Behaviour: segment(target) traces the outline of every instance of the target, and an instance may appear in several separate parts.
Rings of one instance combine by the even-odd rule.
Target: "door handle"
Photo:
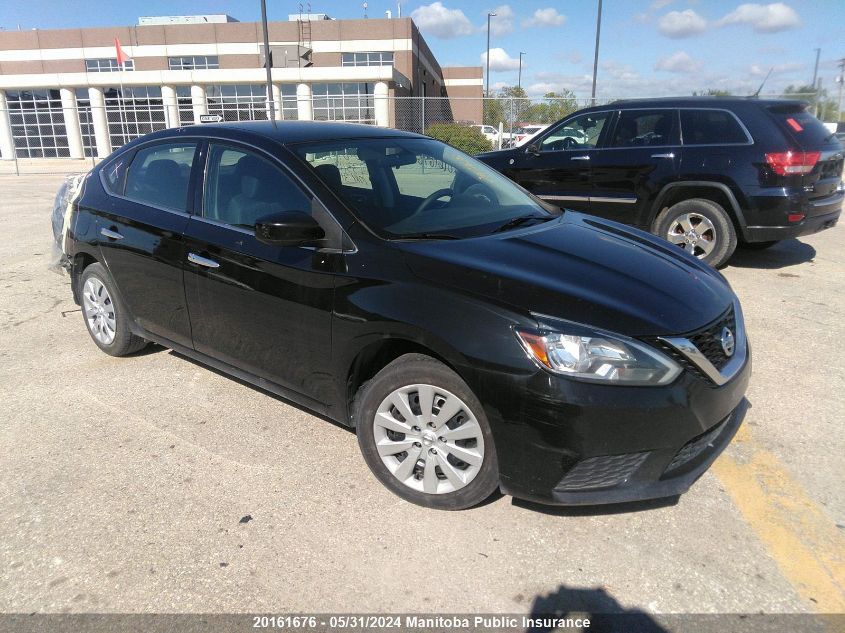
[[[571,160],[576,161],[590,160],[590,156],[588,155],[585,155],[581,156],[575,156],[571,158]]]
[[[662,153],[652,154],[651,157],[654,158],[665,158],[674,159],[675,157],[674,153],[670,152],[671,153]]]
[[[100,231],[101,235],[113,240],[120,240],[124,238],[123,235],[115,231],[101,227]]]
[[[220,264],[217,262],[203,257],[191,252],[188,255],[188,261],[194,264],[208,268],[214,269],[219,268]]]

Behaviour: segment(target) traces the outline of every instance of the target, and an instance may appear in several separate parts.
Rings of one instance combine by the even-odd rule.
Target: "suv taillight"
[[[774,172],[779,175],[797,175],[810,173],[820,157],[820,152],[808,152],[786,151],[788,152],[768,153],[765,156],[767,163]]]

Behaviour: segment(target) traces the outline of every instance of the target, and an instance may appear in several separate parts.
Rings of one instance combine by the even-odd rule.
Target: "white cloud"
[[[706,30],[707,26],[707,21],[692,9],[688,9],[683,11],[672,11],[661,17],[658,23],[658,28],[660,32],[668,37],[677,39],[684,38],[699,34]]]
[[[659,10],[667,6],[673,2],[673,0],[655,0],[651,3],[650,8],[652,10]]]
[[[475,30],[466,15],[459,9],[449,9],[438,1],[428,5],[424,5],[412,11],[411,16],[421,31],[439,38],[448,39],[472,34]]]
[[[522,21],[523,27],[554,27],[563,25],[566,20],[566,16],[561,14],[553,7],[537,9],[531,18]]]
[[[759,77],[765,77],[771,68],[772,74],[778,74],[791,73],[795,71],[804,70],[806,67],[804,63],[800,62],[788,62],[781,64],[777,64],[772,66],[756,64],[753,64],[748,68],[751,75]]]
[[[515,14],[509,5],[502,5],[491,11],[497,15],[490,18],[490,26],[491,34],[495,36],[499,36],[507,34],[513,31]]]
[[[657,70],[661,70],[676,73],[692,73],[700,70],[702,66],[701,62],[694,59],[684,51],[678,51],[670,55],[662,57],[657,61],[654,67]]]
[[[764,5],[751,3],[742,4],[719,20],[716,25],[746,24],[751,26],[755,31],[769,33],[797,27],[801,25],[800,18],[794,9],[782,2],[778,2]]]
[[[516,70],[519,68],[519,59],[510,57],[503,48],[490,48],[490,72],[502,72]],[[481,65],[486,67],[487,56],[486,52],[480,54]],[[523,62],[523,68],[527,65]]]

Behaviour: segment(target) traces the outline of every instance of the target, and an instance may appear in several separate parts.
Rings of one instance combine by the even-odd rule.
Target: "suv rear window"
[[[830,131],[825,127],[823,123],[810,113],[803,104],[787,104],[785,105],[770,106],[768,110],[778,122],[782,129],[801,144],[802,148],[806,149],[823,145],[831,135]]]
[[[741,144],[749,143],[749,139],[734,115],[725,110],[705,109],[681,109],[680,113],[683,144],[688,145]]]

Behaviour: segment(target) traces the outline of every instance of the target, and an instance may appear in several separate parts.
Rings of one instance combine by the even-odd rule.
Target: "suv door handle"
[[[674,153],[670,152],[671,153],[662,153],[652,154],[651,157],[654,158],[665,158],[674,159],[675,157]]]
[[[188,254],[188,261],[194,264],[205,267],[214,269],[219,268],[220,264],[218,262],[202,257],[192,252]]]
[[[571,160],[576,161],[590,160],[590,156],[588,155],[584,155],[580,156],[575,156],[571,158]]]
[[[112,230],[104,228],[100,228],[100,234],[110,239],[116,240],[120,240],[125,237],[121,234]]]

